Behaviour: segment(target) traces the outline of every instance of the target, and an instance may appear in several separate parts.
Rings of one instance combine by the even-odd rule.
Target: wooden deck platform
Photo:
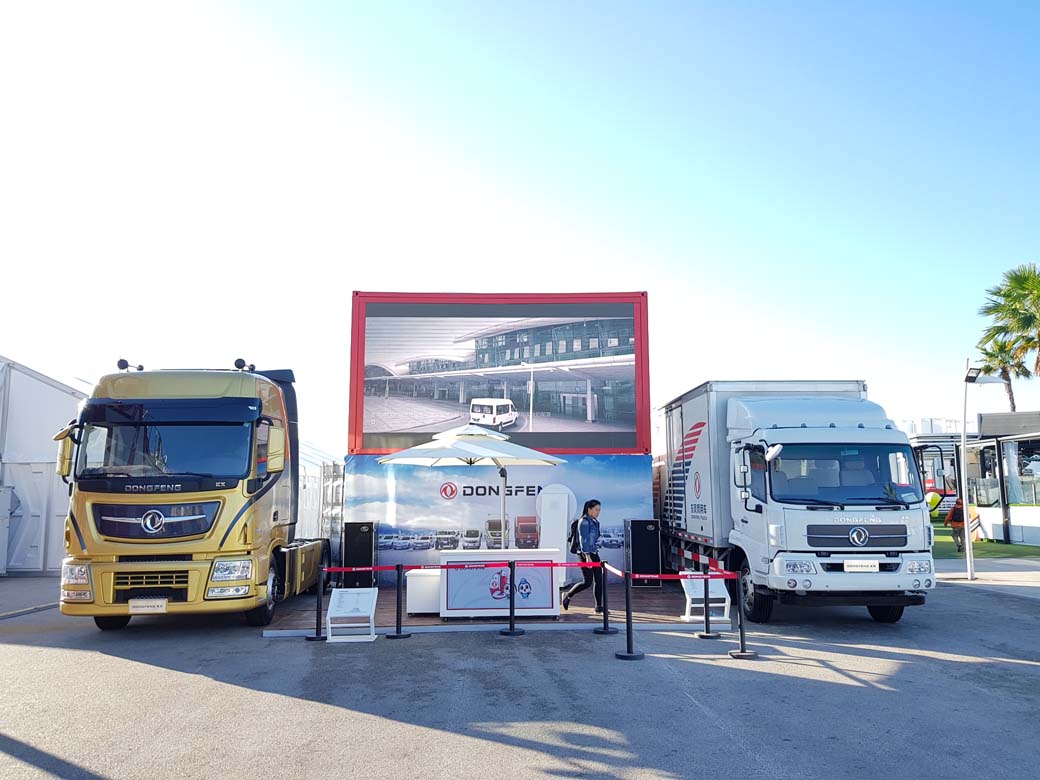
[[[682,588],[675,582],[663,582],[661,587],[633,587],[633,619],[634,623],[692,625],[679,620],[685,608]],[[518,614],[517,623],[522,625],[551,624],[572,624],[593,627],[602,622],[602,615],[595,613],[593,596],[590,590],[577,595],[567,611],[562,611],[558,619],[553,617],[531,617]],[[286,630],[313,629],[315,625],[316,597],[303,595],[280,605],[273,622],[267,630]],[[438,614],[407,615],[403,614],[403,627],[475,625],[497,625],[508,623],[508,618],[452,618],[444,621]],[[394,628],[396,624],[396,596],[394,587],[380,587],[374,622],[378,628]],[[623,584],[613,584],[609,586],[608,601],[611,623],[622,628],[625,618],[625,597]],[[326,607],[330,598],[326,594],[323,603]]]

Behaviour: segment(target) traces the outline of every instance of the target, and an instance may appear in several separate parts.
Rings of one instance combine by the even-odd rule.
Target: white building
[[[68,508],[68,488],[55,473],[56,446],[51,437],[77,415],[80,402],[86,397],[85,393],[6,358],[0,356],[0,574],[20,572],[31,573],[54,572],[59,570],[65,553],[63,534]]]

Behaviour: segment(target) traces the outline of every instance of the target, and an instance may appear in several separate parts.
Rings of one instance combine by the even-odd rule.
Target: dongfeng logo
[[[145,512],[141,519],[141,526],[144,531],[150,534],[154,534],[158,533],[163,529],[166,519],[162,512],[153,509]]]
[[[453,500],[458,494],[458,488],[456,484],[452,482],[446,482],[440,486],[440,493],[441,497],[447,500]]]
[[[863,527],[855,527],[850,530],[848,536],[852,545],[859,547],[863,547],[868,543],[870,536],[869,531]]]

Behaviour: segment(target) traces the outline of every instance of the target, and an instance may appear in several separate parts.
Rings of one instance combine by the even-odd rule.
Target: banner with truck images
[[[561,455],[567,462],[555,467],[515,467],[508,469],[505,524],[501,512],[502,487],[497,469],[489,467],[438,468],[379,464],[377,455],[356,455],[346,458],[345,521],[371,523],[376,527],[377,565],[437,564],[442,551],[502,549],[504,533],[506,547],[513,549],[566,549],[566,531],[586,500],[596,499],[602,502],[600,556],[620,569],[624,563],[624,520],[653,518],[650,455],[583,455]],[[568,580],[581,579],[577,569],[567,569]],[[381,583],[391,584],[394,573],[381,573]]]

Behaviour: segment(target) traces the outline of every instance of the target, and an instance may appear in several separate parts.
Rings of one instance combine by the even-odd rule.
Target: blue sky
[[[297,368],[308,438],[337,453],[345,448],[349,290],[509,291],[646,290],[650,293],[652,396],[660,403],[709,378],[864,378],[895,419],[960,416],[962,367],[984,324],[975,311],[1005,268],[1040,259],[1038,124],[1040,5],[1033,3],[248,3],[231,4],[118,5],[88,11],[71,6],[59,20],[31,7],[7,7],[0,30],[0,82],[16,120],[0,129],[0,205],[10,224],[0,232],[0,251],[19,291],[7,316],[34,327],[5,329],[0,352],[60,376],[97,377],[121,355],[150,366],[223,365],[238,357]],[[68,323],[54,316],[57,278],[65,286],[92,283],[75,310],[90,340],[70,348]],[[1007,408],[1000,388],[977,388],[968,413]],[[1020,408],[1040,408],[1040,389],[1020,382]],[[219,301],[192,318],[179,316],[185,301]]]

